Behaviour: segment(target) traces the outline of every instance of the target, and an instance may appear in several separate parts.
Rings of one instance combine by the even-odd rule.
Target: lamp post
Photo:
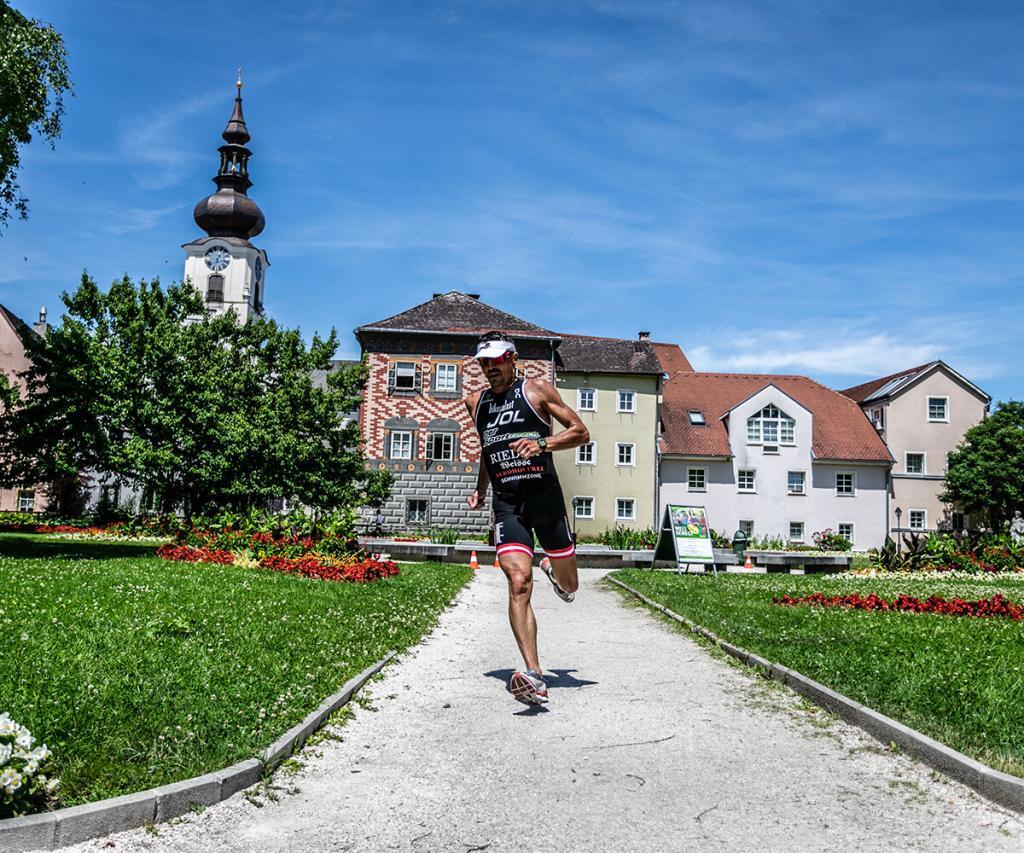
[[[898,505],[894,511],[896,518],[897,545],[898,553],[901,553],[901,520],[902,510]]]
[[[572,514],[573,518],[572,525],[572,533],[573,545],[576,545],[577,538],[576,529],[577,513],[578,497],[574,496],[571,501],[572,507]]]

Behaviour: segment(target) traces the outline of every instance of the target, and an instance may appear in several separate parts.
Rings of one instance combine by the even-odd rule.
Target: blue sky
[[[680,2],[645,0],[248,3],[235,7],[186,2],[15,0],[17,9],[55,25],[65,35],[76,90],[55,152],[38,142],[27,149],[21,180],[32,214],[0,235],[0,301],[29,320],[44,303],[56,317],[60,291],[75,286],[83,268],[104,285],[119,275],[178,280],[183,270],[182,244],[200,235],[190,211],[211,188],[220,133],[230,113],[235,69],[243,65],[254,197],[268,225],[256,242],[270,253],[265,304],[275,319],[308,333],[338,327],[344,356],[358,353],[351,330],[451,289],[480,293],[485,301],[558,331],[627,337],[648,328],[656,339],[678,342],[699,370],[803,373],[838,388],[940,357],[999,399],[1024,399],[1024,6],[1016,2]]]

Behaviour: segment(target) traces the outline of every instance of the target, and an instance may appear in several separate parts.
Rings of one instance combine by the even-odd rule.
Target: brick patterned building
[[[479,438],[462,400],[470,393],[487,385],[474,356],[479,335],[493,330],[505,333],[517,344],[520,371],[527,377],[554,381],[556,352],[561,339],[557,334],[481,302],[476,295],[451,291],[389,318],[358,327],[354,332],[370,369],[359,418],[369,467],[392,470],[397,482],[383,511],[387,528],[392,531],[421,527],[451,527],[467,532],[485,531],[490,521],[489,500],[482,510],[470,511],[465,500],[475,486],[480,460]]]

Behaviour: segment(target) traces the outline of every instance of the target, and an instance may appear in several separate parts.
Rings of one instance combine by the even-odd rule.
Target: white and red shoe
[[[548,692],[546,683],[543,678],[541,673],[531,670],[524,672],[516,670],[511,677],[508,689],[516,700],[528,705],[540,705],[548,703]]]

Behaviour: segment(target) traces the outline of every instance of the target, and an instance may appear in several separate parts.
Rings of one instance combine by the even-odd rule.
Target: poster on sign
[[[703,566],[709,564],[714,568],[714,553],[705,506],[686,506],[670,504],[666,506],[652,564],[659,560],[675,560],[678,569],[694,564]]]

